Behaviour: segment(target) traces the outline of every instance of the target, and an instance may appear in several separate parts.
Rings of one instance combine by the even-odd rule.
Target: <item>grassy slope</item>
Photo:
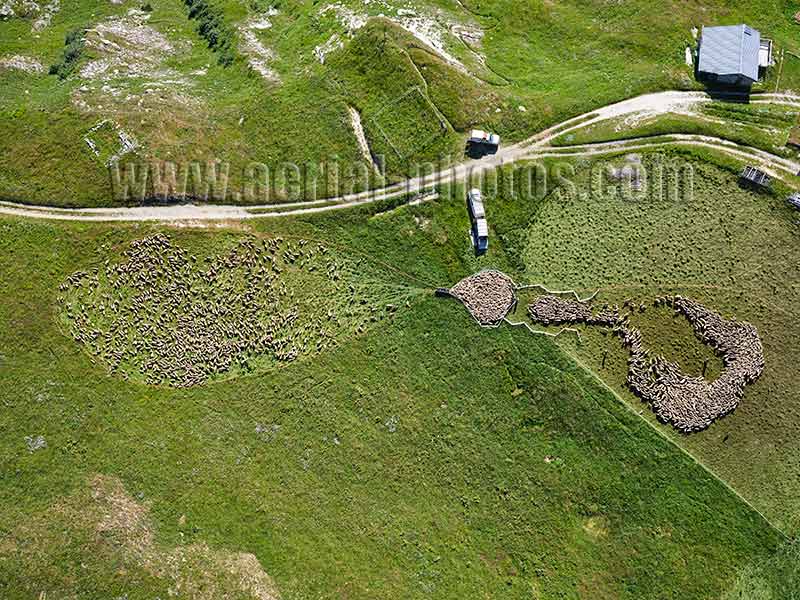
[[[59,82],[56,76],[32,75],[4,69],[0,73],[0,134],[4,152],[8,157],[0,174],[0,197],[33,201],[37,198],[53,197],[53,202],[59,204],[71,200],[77,204],[90,204],[105,194],[107,176],[98,168],[81,138],[88,125],[70,106],[70,92],[73,86]],[[38,38],[32,38],[30,21],[18,19],[0,23],[2,55],[19,54],[38,57],[46,68],[60,58],[66,35],[72,30],[123,10],[109,3],[92,3],[64,0],[60,15],[69,14],[69,19],[56,17],[51,26]]]
[[[785,545],[774,555],[764,562],[757,562],[747,567],[738,577],[735,585],[723,596],[723,600],[748,600],[776,598],[795,598],[800,587],[800,546],[796,542]]]
[[[479,49],[486,57],[486,66],[475,65],[479,78],[466,78],[443,64],[405,36],[395,36],[396,51],[375,54],[375,47],[351,51],[323,66],[312,57],[312,50],[336,32],[346,36],[331,13],[319,16],[320,5],[297,0],[282,2],[272,28],[258,34],[266,46],[277,52],[273,65],[283,84],[268,84],[238,61],[228,68],[221,68],[179,3],[154,0],[151,24],[175,42],[190,40],[193,48],[171,57],[169,64],[191,80],[199,108],[165,107],[145,113],[108,99],[104,110],[87,116],[79,114],[70,101],[70,92],[83,83],[75,78],[60,83],[55,77],[22,75],[9,71],[0,72],[0,138],[4,153],[14,157],[0,176],[0,197],[65,205],[109,203],[108,179],[103,166],[92,159],[80,138],[89,126],[110,113],[145,144],[140,157],[164,160],[206,160],[213,158],[230,161],[234,186],[242,185],[243,171],[252,160],[275,168],[284,161],[307,165],[313,174],[319,162],[336,156],[347,165],[360,159],[346,111],[348,102],[369,111],[371,104],[391,101],[385,96],[427,83],[427,96],[460,134],[450,132],[438,144],[409,145],[408,156],[388,162],[390,176],[407,174],[406,159],[423,160],[460,150],[456,142],[473,124],[493,128],[509,140],[519,139],[553,123],[593,107],[646,91],[695,85],[683,61],[683,47],[691,42],[690,27],[702,23],[747,21],[768,33],[781,48],[797,51],[791,6],[782,2],[706,3],[701,7],[681,2],[594,2],[524,3],[504,1],[485,5],[477,0],[466,2],[467,11],[455,2],[430,3],[431,9],[443,10],[445,17],[480,24],[487,32]],[[66,0],[50,27],[33,39],[28,22],[17,20],[0,23],[0,55],[19,53],[38,57],[47,66],[59,57],[65,34],[76,27],[90,26],[110,14],[123,14],[129,7],[82,0]],[[384,123],[389,135],[402,140],[410,133],[438,126],[431,113],[411,106]],[[216,1],[232,28],[260,5],[230,1]],[[800,72],[788,61],[780,83],[782,88],[797,88]],[[374,76],[360,77],[347,67],[369,64]],[[449,49],[466,60],[470,55],[463,45]],[[375,5],[368,9],[376,14],[387,9]],[[344,88],[330,84],[335,80],[349,82]],[[190,74],[207,67],[205,76]],[[401,47],[414,46],[407,55]],[[365,10],[357,1],[352,8]]]
[[[329,83],[345,99],[361,113],[370,147],[375,155],[382,156],[389,173],[404,172],[409,175],[407,160],[415,156],[429,161],[441,155],[453,155],[457,148],[451,125],[445,119],[441,119],[435,106],[428,99],[426,82],[417,69],[406,48],[411,41],[410,36],[386,21],[376,20],[360,31],[345,52],[330,59],[331,74]],[[422,126],[416,119],[416,115],[423,115]]]
[[[541,101],[535,109],[547,115],[575,114],[589,111],[592,107],[648,91],[670,87],[686,88],[695,85],[684,62],[684,47],[693,44],[690,27],[706,24],[728,24],[747,22],[789,49],[795,48],[792,4],[780,1],[736,2],[720,0],[699,4],[673,0],[656,4],[642,1],[619,3],[573,0],[555,3],[467,0],[465,4],[497,25],[490,33],[486,46],[489,63],[517,85],[538,95]],[[790,87],[795,82],[793,69],[790,78],[781,83]]]
[[[202,541],[234,551],[254,551],[286,597],[520,597],[706,598],[721,593],[744,565],[760,560],[779,541],[775,533],[718,482],[656,434],[550,342],[510,328],[481,331],[457,303],[429,298],[401,312],[392,326],[357,337],[330,354],[256,376],[185,391],[147,388],[108,377],[56,328],[54,301],[58,284],[74,269],[103,262],[107,248],[145,235],[151,227],[70,226],[2,220],[0,334],[4,340],[0,386],[3,391],[0,531],[7,531],[97,472],[119,476],[132,494],[152,503],[160,541],[168,545]],[[498,244],[482,261],[470,257],[462,203],[437,203],[376,214],[354,211],[321,218],[253,224],[273,234],[315,235],[397,266],[425,285],[447,284],[485,264],[514,271]],[[41,574],[49,561],[12,554],[0,564],[7,597],[27,596],[46,588],[56,592],[66,581]],[[62,576],[75,572],[78,562],[89,561],[88,575],[74,583],[86,590],[125,585],[125,575],[97,567],[90,543],[61,553],[57,564]],[[177,239],[204,245],[216,243],[209,233],[173,232]],[[24,443],[25,435],[45,435],[49,448],[29,454]],[[255,434],[257,423],[280,426],[274,437]],[[160,583],[146,580],[130,598],[159,589]]]
[[[603,121],[572,133],[563,134],[554,140],[554,145],[574,145],[673,134],[693,134],[713,136],[761,149],[778,155],[791,156],[795,153],[786,147],[789,132],[798,117],[798,111],[781,107],[762,107],[755,105],[739,107],[714,102],[698,115],[671,114],[643,119],[634,125],[627,124],[624,119],[614,119]]]
[[[725,315],[753,323],[758,328],[765,347],[766,369],[761,379],[749,389],[738,410],[703,433],[681,437],[665,426],[662,431],[693,452],[783,529],[794,534],[800,528],[798,499],[798,398],[793,357],[797,354],[798,327],[793,315],[799,290],[794,267],[799,258],[797,215],[785,203],[783,195],[755,195],[737,188],[735,174],[695,161],[695,187],[692,201],[643,200],[631,203],[612,193],[546,203],[529,229],[524,257],[527,281],[547,283],[557,289],[576,288],[588,294],[601,287],[603,300],[649,302],[661,294],[680,293],[695,298]],[[582,346],[564,338],[561,343],[620,392],[631,406],[655,423],[652,413],[624,388],[625,357],[615,340],[588,332]],[[662,312],[650,311],[638,317],[650,339],[662,339],[661,348],[698,375],[708,354],[699,352],[691,330]],[[604,369],[601,365],[604,349],[611,349]]]

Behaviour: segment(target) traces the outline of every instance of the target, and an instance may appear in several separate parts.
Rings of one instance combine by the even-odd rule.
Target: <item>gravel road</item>
[[[434,176],[419,177],[379,189],[328,199],[277,205],[271,204],[250,206],[185,204],[181,205],[80,209],[71,209],[6,202],[0,202],[0,213],[24,218],[81,221],[152,221],[171,222],[239,220],[309,214],[343,209],[406,195],[412,196],[447,182],[463,181],[475,174],[520,161],[562,156],[589,156],[678,145],[707,147],[758,164],[772,175],[779,178],[786,174],[796,175],[800,170],[800,163],[751,147],[710,136],[675,134],[665,136],[669,141],[638,138],[615,142],[554,147],[550,144],[555,137],[606,120],[629,116],[635,119],[673,112],[690,113],[700,104],[712,101],[706,93],[693,91],[666,91],[631,98],[570,119],[543,131],[522,142],[504,147],[494,155],[457,164]],[[800,96],[789,94],[761,94],[751,100],[760,104],[800,106]]]

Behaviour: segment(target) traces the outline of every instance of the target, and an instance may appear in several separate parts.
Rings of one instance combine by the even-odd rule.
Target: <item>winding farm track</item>
[[[666,91],[636,97],[603,107],[553,126],[519,143],[507,146],[495,154],[482,159],[456,164],[437,174],[414,178],[382,188],[338,197],[311,201],[247,206],[186,204],[163,206],[145,206],[110,208],[62,208],[5,202],[0,202],[0,214],[37,219],[84,221],[150,221],[177,222],[238,220],[310,214],[353,207],[402,196],[413,196],[432,189],[441,184],[464,181],[483,172],[521,161],[558,157],[595,156],[671,146],[702,147],[712,149],[738,159],[755,163],[775,177],[779,178],[800,173],[800,163],[759,149],[716,137],[700,135],[674,134],[571,146],[553,146],[552,141],[559,136],[607,120],[628,117],[634,120],[672,112],[692,114],[697,105],[713,100],[706,93],[690,91]],[[800,96],[787,93],[753,95],[750,103],[781,105],[800,108]]]

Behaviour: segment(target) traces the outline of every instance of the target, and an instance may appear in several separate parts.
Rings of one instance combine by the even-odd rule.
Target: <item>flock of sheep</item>
[[[661,357],[649,361],[640,344],[630,345],[631,353],[629,364],[628,384],[639,396],[650,403],[659,418],[672,424],[678,429],[686,433],[706,429],[717,419],[733,411],[741,400],[746,385],[758,379],[764,368],[763,348],[755,327],[749,324],[726,319],[696,302],[679,296],[663,298],[659,302],[672,306],[676,311],[684,315],[691,324],[700,340],[712,346],[723,359],[724,370],[715,381],[709,382],[701,377],[693,377],[682,373],[678,365]]]
[[[493,326],[499,324],[514,306],[516,302],[513,280],[501,272],[492,270],[484,270],[462,280],[450,289],[448,293],[462,302],[478,323],[484,326]]]
[[[545,325],[556,324],[567,324],[582,323],[593,325],[613,326],[619,322],[620,316],[618,308],[605,306],[597,313],[593,313],[590,305],[586,302],[561,298],[557,296],[547,294],[538,297],[528,307],[528,314],[532,320]]]
[[[679,296],[659,298],[655,305],[668,305],[686,317],[701,341],[710,345],[723,357],[724,370],[714,382],[684,374],[678,365],[660,356],[651,359],[644,345],[641,332],[630,325],[628,316],[621,316],[618,308],[606,306],[594,313],[589,303],[544,294],[528,306],[528,314],[533,321],[542,324],[584,324],[611,327],[629,351],[627,383],[634,393],[650,404],[659,418],[685,433],[702,430],[710,426],[714,421],[735,409],[743,395],[744,387],[758,378],[764,369],[763,348],[756,329],[750,324],[725,319],[695,301]]]
[[[62,285],[60,298],[69,333],[95,356],[125,378],[134,377],[149,383],[185,387],[202,383],[213,377],[233,371],[246,372],[266,362],[287,362],[305,354],[319,352],[331,346],[342,335],[363,331],[369,324],[392,314],[393,308],[375,304],[375,288],[363,279],[369,265],[338,258],[322,244],[299,240],[245,238],[225,254],[200,259],[172,243],[167,236],[160,234],[133,242],[118,265],[106,260],[104,267],[74,274]]]
[[[188,387],[232,371],[250,371],[261,361],[285,362],[331,347],[342,334],[361,332],[371,323],[393,315],[397,304],[385,304],[386,298],[402,302],[402,289],[392,290],[368,280],[369,265],[337,258],[322,244],[299,240],[245,238],[225,254],[199,259],[161,234],[132,242],[122,262],[72,274],[61,287],[60,301],[71,335],[122,377],[140,376],[146,383]],[[661,357],[650,358],[640,332],[616,306],[604,305],[595,311],[589,303],[548,294],[537,297],[527,308],[530,319],[538,324],[583,324],[610,327],[630,352],[627,382],[633,391],[652,406],[658,417],[685,432],[702,430],[737,406],[746,385],[758,379],[764,368],[763,347],[754,326],[726,319],[696,302],[679,296],[660,298],[655,305],[668,304],[688,319],[700,340],[713,346],[723,359],[724,370],[714,382],[684,374],[678,365]],[[482,326],[496,326],[517,304],[514,281],[499,271],[486,270],[466,278],[444,293],[459,299]]]

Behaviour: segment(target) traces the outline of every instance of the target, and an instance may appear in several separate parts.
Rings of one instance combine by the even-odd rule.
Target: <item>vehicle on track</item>
[[[480,189],[475,188],[468,190],[467,197],[467,205],[472,225],[471,230],[471,235],[476,254],[484,254],[488,249],[489,240],[488,237],[488,225],[482,195]]]
[[[476,129],[471,131],[467,143],[467,152],[470,157],[479,157],[488,154],[492,154],[496,153],[500,145],[500,137],[498,134]]]

